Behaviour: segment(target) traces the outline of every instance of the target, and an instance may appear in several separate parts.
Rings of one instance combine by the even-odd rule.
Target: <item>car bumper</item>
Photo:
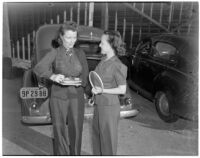
[[[51,118],[48,116],[22,116],[22,122],[28,124],[47,124],[51,123]]]
[[[49,116],[22,116],[22,122],[28,124],[49,124],[53,123],[51,121],[51,117]],[[136,116],[139,112],[137,109],[133,109],[127,106],[125,107],[121,107],[120,114],[120,118],[125,118],[132,117]],[[93,115],[94,107],[87,107],[85,108],[84,119],[89,119],[93,118]]]

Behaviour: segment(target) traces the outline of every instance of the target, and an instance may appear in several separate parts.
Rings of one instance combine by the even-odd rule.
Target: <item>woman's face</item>
[[[69,30],[65,31],[63,37],[61,34],[60,37],[61,38],[63,42],[63,46],[68,49],[73,48],[75,43],[77,39],[77,32],[76,31]]]
[[[100,46],[101,50],[101,54],[108,54],[112,49],[108,41],[108,35],[102,35],[101,40],[101,42],[99,46]]]

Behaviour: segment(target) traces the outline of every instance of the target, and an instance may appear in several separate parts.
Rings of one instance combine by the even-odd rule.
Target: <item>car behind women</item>
[[[181,117],[194,120],[197,119],[198,105],[198,40],[193,40],[196,38],[189,38],[179,37],[174,35],[164,34],[146,38],[139,42],[137,47],[133,56],[130,76],[130,86],[136,90],[141,94],[151,100],[155,102],[157,112],[161,119],[167,122],[175,122],[181,115]]]

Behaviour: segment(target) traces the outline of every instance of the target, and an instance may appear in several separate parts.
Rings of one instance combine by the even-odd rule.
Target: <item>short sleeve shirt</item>
[[[119,86],[120,85],[126,85],[127,69],[127,67],[119,60],[117,56],[113,56],[111,59],[107,60],[102,59],[102,60],[98,65],[95,70],[98,73],[102,80],[105,89],[115,88]],[[104,94],[94,96],[96,97],[96,103],[99,107],[103,106],[118,105],[119,105],[119,102],[118,95],[110,94],[106,94],[102,93]]]
[[[99,75],[101,78],[104,85],[104,88],[115,88],[119,86],[120,85],[126,85],[127,69],[127,67],[119,60],[117,56],[113,56],[111,59],[107,60],[102,59],[100,63],[98,65],[95,70]]]

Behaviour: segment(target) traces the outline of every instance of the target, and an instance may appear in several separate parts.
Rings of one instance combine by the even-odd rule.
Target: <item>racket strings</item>
[[[100,88],[103,90],[104,86],[103,87],[103,83],[100,77],[95,71],[91,71],[89,74],[89,80],[92,87],[93,88],[99,87]],[[95,94],[93,92],[92,96],[90,104],[91,103],[93,106],[94,102],[94,98]]]

